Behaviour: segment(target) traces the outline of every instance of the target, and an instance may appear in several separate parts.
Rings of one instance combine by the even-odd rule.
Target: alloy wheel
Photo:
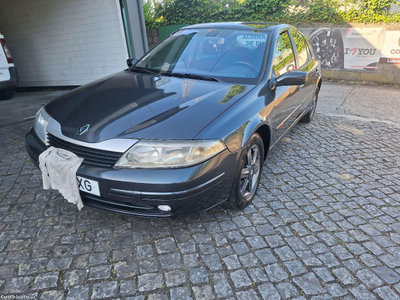
[[[243,198],[247,199],[245,200],[251,199],[256,190],[260,174],[261,164],[261,157],[259,147],[256,145],[252,145],[249,149],[246,155],[245,161],[241,172],[240,187],[240,192]]]

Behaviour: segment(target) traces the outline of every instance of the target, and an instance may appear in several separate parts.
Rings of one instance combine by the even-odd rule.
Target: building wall
[[[127,49],[122,24],[118,0],[113,0],[1,0],[0,5],[0,32],[4,35],[18,71],[20,79],[20,86],[58,86],[81,85],[121,70],[126,67]]]

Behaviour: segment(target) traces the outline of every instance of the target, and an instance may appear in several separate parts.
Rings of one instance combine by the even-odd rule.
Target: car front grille
[[[113,167],[122,155],[122,153],[103,150],[96,149],[78,145],[63,140],[48,133],[47,137],[50,146],[52,146],[73,152],[78,156],[84,159],[83,163],[86,164],[104,167]]]

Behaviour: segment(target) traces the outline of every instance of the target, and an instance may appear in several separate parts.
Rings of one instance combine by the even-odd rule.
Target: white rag
[[[83,159],[71,152],[63,149],[56,148],[51,146],[39,156],[39,166],[42,173],[43,187],[45,189],[53,189],[58,190],[67,201],[76,205],[80,211],[83,206],[82,200],[80,196],[76,175],[78,169],[83,161]]]

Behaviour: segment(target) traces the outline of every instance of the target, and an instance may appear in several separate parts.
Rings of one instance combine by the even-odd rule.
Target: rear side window
[[[276,47],[274,55],[274,70],[277,77],[290,71],[295,69],[294,53],[288,32],[286,31],[279,35],[277,40]]]
[[[297,50],[299,62],[299,68],[300,68],[304,65],[310,60],[309,51],[307,48],[306,43],[303,36],[296,30],[292,30],[292,33]]]

